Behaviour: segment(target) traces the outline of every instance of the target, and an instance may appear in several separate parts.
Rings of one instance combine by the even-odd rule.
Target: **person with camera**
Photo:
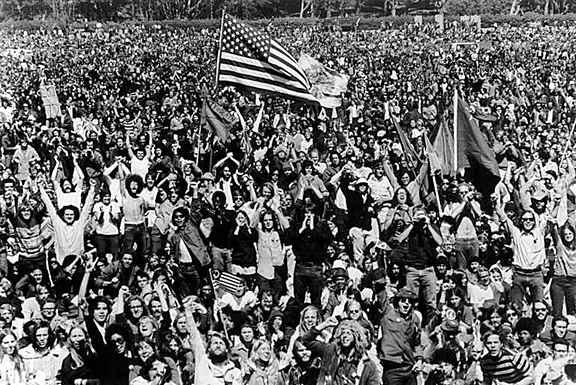
[[[344,320],[339,322],[335,317],[329,317],[327,320],[311,328],[302,338],[304,345],[310,349],[313,355],[322,356],[322,365],[318,379],[318,384],[349,385],[380,385],[381,381],[376,364],[367,356],[368,343],[365,332],[358,322],[354,320]],[[326,328],[334,328],[333,342],[327,343],[316,339]]]
[[[407,272],[406,279],[406,288],[416,294],[416,296],[421,298],[423,307],[423,323],[424,325],[431,320],[435,313],[436,307],[436,299],[437,283],[436,274],[434,268],[437,256],[436,249],[438,245],[442,244],[442,237],[439,231],[432,225],[428,216],[426,208],[422,206],[416,206],[413,212],[413,221],[399,236],[400,243],[406,240],[408,245],[405,262]]]
[[[294,274],[294,294],[296,301],[300,304],[305,304],[306,291],[309,291],[312,304],[319,308],[321,307],[321,297],[323,285],[322,276],[322,266],[327,248],[331,240],[332,235],[328,226],[315,212],[316,206],[312,201],[308,201],[304,207],[303,219],[292,226],[289,237],[296,263]]]

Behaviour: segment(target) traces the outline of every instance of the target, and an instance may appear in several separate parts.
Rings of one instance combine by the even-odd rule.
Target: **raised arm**
[[[81,218],[85,223],[88,219],[94,202],[96,185],[96,181],[92,178],[90,181],[90,187],[86,200],[82,209],[81,216]]]
[[[132,148],[130,141],[130,136],[127,134],[126,136],[125,143],[128,150],[129,157],[131,158],[131,159],[135,157],[135,155]]]
[[[45,190],[44,185],[44,183],[39,183],[39,189],[41,198],[43,202],[46,207],[47,212],[52,219],[56,218],[58,216],[57,213],[56,209],[53,204]]]

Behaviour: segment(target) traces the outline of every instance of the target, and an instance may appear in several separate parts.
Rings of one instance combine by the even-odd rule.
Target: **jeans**
[[[178,265],[177,278],[175,281],[175,290],[181,298],[184,298],[191,295],[197,295],[202,285],[202,277],[208,277],[209,272],[207,268],[201,267],[194,263],[182,263]]]
[[[457,238],[455,241],[455,249],[463,254],[467,262],[474,258],[478,258],[479,254],[479,242],[477,238],[465,239]],[[463,266],[464,269],[468,266]]]
[[[145,245],[145,224],[139,224],[135,225],[133,224],[126,224],[125,229],[124,240],[122,249],[124,253],[129,253],[134,255],[134,261],[138,266],[143,266],[145,262],[143,257]],[[134,245],[136,245],[136,251],[134,251]]]
[[[566,304],[566,310],[568,315],[576,315],[576,277],[555,277],[552,278],[550,289],[550,292],[554,317],[555,316],[561,316],[563,312],[564,300]]]
[[[231,250],[217,247],[212,245],[211,252],[213,267],[213,269],[217,270],[230,272],[231,264]]]
[[[286,293],[286,270],[285,266],[281,266],[277,267],[274,267],[274,279],[267,279],[259,275],[258,276],[258,286],[261,292],[266,291],[270,291],[273,295],[273,297],[277,300]]]
[[[542,270],[530,271],[522,270],[514,267],[513,282],[511,290],[511,303],[518,309],[522,308],[524,298],[530,304],[543,299],[544,279]],[[525,290],[528,289],[529,293]]]
[[[437,279],[433,266],[422,269],[418,269],[408,266],[407,268],[406,283],[406,287],[417,295],[420,300],[420,302],[423,306],[423,315],[425,322],[430,321],[434,315],[436,307]]]
[[[163,249],[166,242],[166,240],[167,236],[161,233],[159,229],[155,226],[151,229],[150,236],[150,241],[151,245],[152,253],[157,254]]]
[[[304,265],[296,263],[294,278],[294,290],[295,298],[298,304],[304,304],[306,292],[309,291],[312,304],[319,308],[321,307],[321,295],[323,287],[322,272],[322,267],[310,264],[311,265]]]
[[[120,245],[119,235],[107,235],[95,234],[94,241],[97,251],[97,256],[100,258],[105,257],[106,254],[112,254],[114,260],[117,259]]]
[[[397,365],[399,364],[390,364],[384,361],[382,362],[383,370],[383,385],[416,385],[417,383],[416,377],[412,370],[412,365],[408,363]]]

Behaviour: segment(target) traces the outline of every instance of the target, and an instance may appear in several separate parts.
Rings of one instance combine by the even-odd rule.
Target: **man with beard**
[[[403,232],[398,238],[400,243],[407,238],[407,251],[405,261],[407,271],[406,282],[406,287],[418,297],[421,298],[424,311],[424,324],[431,319],[434,315],[436,307],[436,292],[437,288],[436,277],[434,268],[437,256],[436,247],[442,243],[442,237],[439,231],[431,225],[426,209],[422,206],[419,206],[414,209],[413,216],[413,221]]]
[[[209,335],[207,345],[208,343],[207,352],[209,361],[208,366],[214,379],[218,381],[218,385],[242,385],[242,372],[229,358],[229,349],[225,337],[219,333],[214,332]]]
[[[415,293],[405,288],[401,288],[392,301],[392,306],[389,306],[381,321],[381,331],[382,337],[379,343],[379,351],[382,365],[384,369],[383,378],[384,385],[411,385],[416,383],[416,378],[412,372],[414,365],[417,361],[421,362],[420,349],[421,344],[420,327],[420,321],[414,312],[414,304],[417,298]]]
[[[83,254],[85,245],[84,241],[85,229],[89,220],[90,214],[94,200],[95,192],[96,182],[93,178],[90,182],[90,189],[81,212],[78,207],[70,205],[63,207],[57,212],[45,189],[43,184],[39,185],[40,194],[53,225],[54,232],[56,257],[60,263],[67,255],[79,255]]]
[[[543,299],[544,278],[542,268],[546,261],[545,234],[548,222],[539,216],[538,220],[534,211],[524,211],[520,217],[520,227],[517,227],[499,204],[496,208],[498,215],[507,228],[512,238],[513,260],[513,282],[511,292],[511,300],[513,305],[520,310],[525,297],[532,304]]]

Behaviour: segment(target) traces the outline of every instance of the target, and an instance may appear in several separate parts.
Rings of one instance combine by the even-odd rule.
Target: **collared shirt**
[[[513,259],[513,265],[521,269],[528,270],[533,270],[542,267],[545,262],[546,258],[544,237],[545,233],[545,229],[547,222],[544,220],[540,220],[535,215],[536,221],[534,228],[528,232],[521,230],[513,224],[511,220],[507,218],[506,221],[512,237]]]

